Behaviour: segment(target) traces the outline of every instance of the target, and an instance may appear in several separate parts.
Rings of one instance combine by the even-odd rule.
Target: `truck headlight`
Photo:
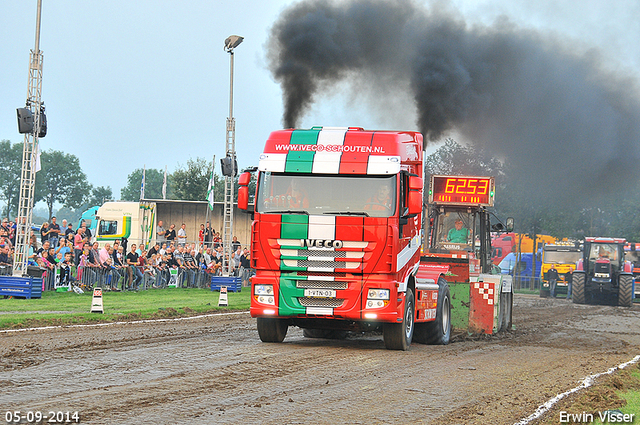
[[[368,292],[368,299],[374,299],[389,300],[390,295],[390,291],[387,289],[369,289]]]
[[[388,289],[369,289],[368,291],[366,307],[369,308],[382,308],[386,306],[389,302],[390,292]]]
[[[258,284],[254,286],[254,297],[258,302],[271,305],[275,305],[275,301],[274,294],[273,285],[266,285]]]

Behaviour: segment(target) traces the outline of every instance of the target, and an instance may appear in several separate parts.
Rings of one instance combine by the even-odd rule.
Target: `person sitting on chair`
[[[460,243],[467,244],[469,232],[467,228],[463,227],[463,221],[460,219],[455,220],[454,227],[450,229],[447,235],[447,241],[454,243]]]

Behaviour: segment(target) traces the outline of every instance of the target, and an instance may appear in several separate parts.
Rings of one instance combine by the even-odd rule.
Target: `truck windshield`
[[[606,243],[592,243],[589,254],[589,260],[593,261],[598,259],[607,258],[611,261],[614,262],[618,260],[618,247],[616,244]]]
[[[473,214],[463,211],[451,210],[453,211],[447,211],[439,215],[438,219],[437,234],[435,240],[435,247],[446,249],[470,249],[472,246],[472,241],[474,225],[474,219]]]
[[[260,174],[256,202],[256,210],[261,213],[286,213],[319,215],[323,214],[336,215],[357,215],[377,217],[388,217],[393,216],[396,210],[396,176],[365,176],[343,175],[291,174],[264,172]]]
[[[550,251],[544,250],[544,263],[569,264],[575,264],[582,256],[582,252],[578,251]]]

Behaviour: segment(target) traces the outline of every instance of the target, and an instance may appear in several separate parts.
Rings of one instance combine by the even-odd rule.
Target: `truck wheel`
[[[451,304],[449,287],[447,281],[441,278],[438,283],[438,300],[436,312],[436,320],[431,322],[421,323],[416,324],[414,336],[416,342],[425,344],[438,345],[445,345],[450,342],[451,332]]]
[[[257,327],[260,338],[262,342],[282,342],[286,335],[288,329],[288,325],[286,321],[282,319],[258,317],[257,320]]]
[[[633,277],[629,275],[623,275],[619,277],[618,300],[618,305],[625,307],[632,307],[633,303],[633,295],[632,291],[633,281]]]
[[[304,328],[303,331],[303,336],[306,338],[312,338],[335,339],[346,339],[347,335],[347,331],[338,330],[332,329],[308,329]]]
[[[580,304],[585,304],[585,275],[582,273],[573,273],[572,290],[572,299],[573,303]]]
[[[415,312],[414,297],[413,292],[408,288],[405,297],[403,321],[400,323],[385,323],[383,327],[383,340],[387,349],[400,350],[406,351],[410,346],[413,337]]]
[[[550,291],[541,288],[540,291],[540,297],[543,298],[548,298],[550,295]]]

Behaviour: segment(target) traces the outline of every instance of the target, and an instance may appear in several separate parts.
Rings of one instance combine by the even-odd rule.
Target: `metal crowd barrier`
[[[75,285],[84,290],[89,290],[96,287],[100,287],[106,290],[116,290],[120,291],[133,290],[143,290],[172,287],[181,288],[192,288],[209,289],[211,282],[211,277],[217,274],[210,271],[201,269],[185,269],[179,268],[172,273],[169,269],[147,268],[137,267],[142,276],[136,288],[135,282],[137,274],[130,266],[120,267],[110,267],[72,266],[69,273],[63,273],[61,265],[57,265],[53,268],[39,268],[42,272],[42,290],[47,291],[55,291],[57,287]],[[240,268],[237,272],[243,282],[247,282],[254,273],[253,269]],[[0,266],[0,275],[12,275],[12,266]]]
[[[171,281],[171,272],[167,269],[135,267],[143,275],[136,286],[138,274],[131,265],[120,268],[105,268],[85,267],[80,274],[80,278],[81,286],[85,286],[89,288],[98,286],[108,289],[124,291],[127,290],[140,290],[157,289],[170,287],[187,288],[195,288],[208,289],[211,279],[211,274],[203,270],[191,269],[178,269],[176,274],[175,285],[170,285]]]
[[[10,266],[0,266],[0,276],[7,276],[12,274],[12,267]]]
[[[531,277],[524,277],[516,275],[513,280],[514,289],[521,290],[540,290],[540,277],[529,278]]]

